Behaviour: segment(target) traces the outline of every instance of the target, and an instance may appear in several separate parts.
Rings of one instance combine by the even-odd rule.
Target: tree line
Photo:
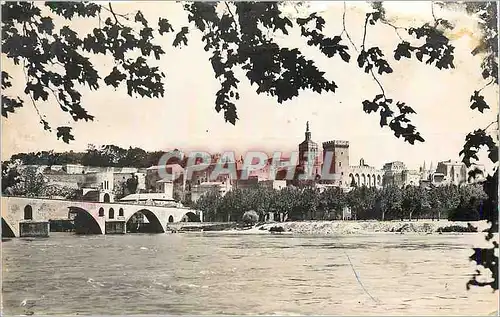
[[[367,220],[390,220],[447,219],[455,221],[471,221],[485,219],[482,210],[483,203],[488,197],[480,184],[476,185],[462,186],[449,185],[429,188],[410,186],[402,188],[394,186],[385,187],[381,189],[364,187],[354,188],[348,192],[336,187],[329,187],[323,190],[310,186],[295,187],[291,186],[278,190],[262,186],[244,189],[235,189],[222,196],[218,191],[207,192],[194,203],[193,207],[204,212],[205,221],[223,222],[228,221],[242,221],[245,212],[253,210],[259,215],[259,221],[272,220],[280,221],[315,220],[333,220],[342,219],[345,210],[350,210],[350,219]]]
[[[161,157],[165,152],[163,151],[155,151],[149,152],[137,147],[122,148],[115,145],[111,145],[97,146],[89,143],[86,152],[80,152],[68,151],[60,153],[52,151],[45,151],[25,153],[20,153],[12,155],[10,161],[15,161],[19,160],[23,165],[46,165],[50,166],[55,165],[78,164],[86,166],[113,167],[129,167],[146,168],[152,166],[157,165]],[[168,163],[177,163],[181,164],[185,162],[172,158]]]

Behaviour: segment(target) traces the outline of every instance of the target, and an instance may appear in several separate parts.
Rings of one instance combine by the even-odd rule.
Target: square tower
[[[323,170],[327,170],[332,174],[336,174],[340,180],[338,184],[340,186],[349,186],[349,174],[350,170],[349,163],[349,141],[335,140],[329,141],[323,143],[323,164],[328,164],[327,153],[329,152],[333,153],[330,168],[323,166]]]

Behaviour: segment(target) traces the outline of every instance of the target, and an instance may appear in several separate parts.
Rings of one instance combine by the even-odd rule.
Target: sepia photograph
[[[499,142],[498,1],[1,1],[1,186],[1,316],[232,316],[499,316],[498,263],[498,148]]]

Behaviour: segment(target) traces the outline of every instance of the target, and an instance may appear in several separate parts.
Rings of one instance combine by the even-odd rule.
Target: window
[[[343,155],[343,152],[341,152],[341,155]]]
[[[109,219],[114,219],[114,210],[115,209],[111,208],[109,210]]]
[[[122,217],[124,216],[124,212],[123,208],[120,208],[119,211],[119,216]]]
[[[343,174],[345,173],[341,172],[341,176],[345,175]]]
[[[24,220],[32,220],[33,218],[32,211],[32,207],[30,205],[26,205],[24,209]]]
[[[99,217],[103,217],[104,215],[104,209],[101,207],[99,210]]]
[[[339,167],[343,166],[342,165],[342,162],[339,162]]]

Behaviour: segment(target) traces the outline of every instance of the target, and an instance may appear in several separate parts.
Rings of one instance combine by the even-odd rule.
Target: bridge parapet
[[[83,213],[91,216],[98,225],[101,233],[105,234],[106,222],[111,221],[115,222],[120,221],[127,222],[136,213],[141,212],[147,217],[150,222],[155,222],[162,227],[163,233],[168,222],[180,222],[187,215],[192,215],[199,216],[202,221],[202,215],[200,211],[196,211],[188,208],[183,208],[143,205],[137,204],[91,202],[33,198],[23,197],[4,197],[1,198],[2,214],[2,218],[10,228],[17,238],[19,235],[20,222],[28,220],[42,222],[52,220],[69,219],[70,213]]]

